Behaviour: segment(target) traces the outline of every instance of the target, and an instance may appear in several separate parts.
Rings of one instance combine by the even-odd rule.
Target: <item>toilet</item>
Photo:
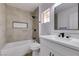
[[[30,48],[32,51],[32,56],[39,56],[39,54],[40,44],[36,42],[32,43],[32,45],[30,47]]]

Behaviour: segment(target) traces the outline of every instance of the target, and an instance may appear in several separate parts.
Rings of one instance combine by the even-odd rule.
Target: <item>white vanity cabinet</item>
[[[43,56],[57,56],[62,55],[56,51],[50,46],[46,45],[49,44],[43,40],[42,39],[41,44],[40,55]],[[43,42],[44,42],[44,43],[43,44]]]
[[[43,46],[41,46],[41,50],[40,55],[43,56],[57,56],[61,55],[61,54],[57,52],[45,45]]]
[[[40,39],[41,48],[40,49],[40,55],[43,56],[79,56],[79,51],[70,47],[68,47],[64,45],[60,44],[56,42],[53,42],[53,40],[45,39]]]
[[[45,46],[41,46],[41,56],[50,56],[50,49],[49,48]],[[42,49],[42,47],[43,47],[43,48]]]

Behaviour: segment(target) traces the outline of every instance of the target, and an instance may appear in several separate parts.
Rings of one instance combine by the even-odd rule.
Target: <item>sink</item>
[[[30,48],[32,51],[32,56],[39,56],[39,54],[40,44],[36,42],[35,42],[31,44]]]
[[[31,47],[30,45],[31,50],[36,50],[40,48],[40,44],[36,42],[35,42],[33,43],[32,43]]]
[[[57,40],[67,41],[71,41],[73,39],[71,38],[67,38],[63,37],[65,38],[60,37],[56,37]]]
[[[47,39],[59,40],[64,41],[71,41],[72,40],[71,36],[70,38],[63,37],[65,38],[59,37],[56,35],[44,35],[46,36],[41,36]]]

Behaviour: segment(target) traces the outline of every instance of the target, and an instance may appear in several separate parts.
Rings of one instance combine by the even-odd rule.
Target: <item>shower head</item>
[[[36,16],[32,16],[32,17],[34,20]]]

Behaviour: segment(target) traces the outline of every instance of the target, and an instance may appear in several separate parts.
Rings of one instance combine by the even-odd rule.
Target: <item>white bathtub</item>
[[[2,56],[22,56],[30,52],[31,52],[30,47],[30,45],[34,42],[31,40],[23,40],[25,41],[21,41],[9,43],[5,45],[2,49],[0,53]]]

